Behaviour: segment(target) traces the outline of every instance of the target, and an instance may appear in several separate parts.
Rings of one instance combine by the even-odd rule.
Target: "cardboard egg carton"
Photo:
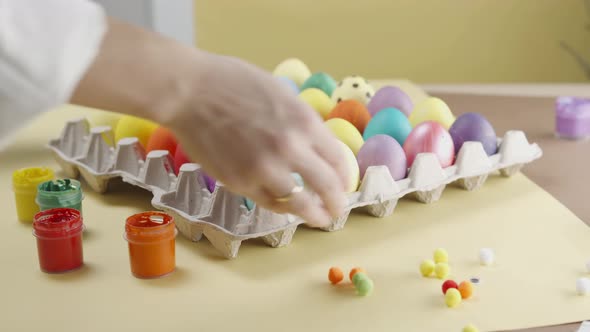
[[[85,119],[76,119],[66,123],[60,137],[50,141],[48,146],[68,177],[77,178],[80,174],[93,190],[102,193],[107,192],[109,180],[118,177],[128,183],[141,187],[153,193],[152,206],[172,215],[181,234],[193,241],[199,241],[204,235],[226,258],[236,258],[242,241],[258,237],[272,247],[281,247],[289,244],[298,226],[304,221],[290,214],[278,214],[256,206],[248,209],[244,198],[229,191],[218,181],[213,192],[209,191],[202,175],[202,171],[198,164],[183,164],[177,177],[174,173],[172,161],[167,151],[153,151],[146,153],[137,138],[125,138],[115,144],[111,127],[99,127],[91,128]],[[372,216],[384,217],[392,214],[399,199],[408,196],[424,203],[431,203],[438,200],[447,185],[453,184],[470,191],[483,185],[489,174],[499,171],[504,176],[508,177],[516,173],[525,165],[542,156],[542,151],[537,144],[530,144],[522,131],[509,131],[498,141],[499,149],[497,155],[487,156],[480,142],[466,142],[459,151],[454,165],[443,169],[433,153],[424,153],[417,156],[406,178],[398,181],[393,180],[386,166],[369,167],[357,191],[347,195],[348,203],[345,213],[333,221],[324,231],[335,231],[343,228],[352,209],[365,207]]]

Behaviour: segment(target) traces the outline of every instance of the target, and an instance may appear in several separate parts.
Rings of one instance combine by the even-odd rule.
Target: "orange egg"
[[[459,284],[458,289],[463,299],[467,299],[472,296],[473,292],[473,284],[469,281],[464,281]]]
[[[146,153],[155,150],[165,150],[169,151],[171,157],[174,157],[176,150],[178,144],[176,139],[172,132],[168,129],[164,127],[160,126],[153,132],[148,141],[146,148]]]
[[[370,120],[371,116],[368,110],[363,104],[356,100],[351,99],[349,100],[345,100],[337,104],[328,115],[327,119],[337,118],[341,118],[346,120],[351,123],[362,133]]]
[[[328,277],[329,281],[333,284],[336,284],[343,280],[344,277],[341,269],[337,267],[331,267],[329,271]]]
[[[366,273],[366,272],[363,268],[357,267],[355,267],[350,271],[349,276],[350,280],[352,281],[355,274],[359,272],[361,272]]]

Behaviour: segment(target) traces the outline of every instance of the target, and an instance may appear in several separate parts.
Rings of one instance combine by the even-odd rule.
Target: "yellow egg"
[[[358,187],[360,179],[360,171],[358,163],[356,157],[352,151],[347,145],[340,141],[338,141],[342,147],[344,151],[345,157],[345,163],[347,167],[348,171],[347,181],[345,189],[345,192],[350,193],[356,191]]]
[[[132,116],[125,115],[121,117],[118,122],[115,132],[115,142],[117,142],[123,138],[132,137],[137,137],[140,143],[146,148],[148,141],[152,134],[158,126],[158,124],[154,122],[144,119]]]
[[[91,114],[88,119],[91,126],[93,127],[104,126],[108,126],[115,130],[118,122],[123,115],[119,113],[112,112],[106,111],[96,111]]]
[[[462,302],[462,298],[460,293],[457,289],[453,288],[449,288],[445,294],[445,302],[448,307],[455,307],[461,303]]]
[[[434,270],[436,277],[440,279],[445,279],[450,273],[450,266],[446,263],[436,263]]]
[[[433,255],[435,263],[448,263],[448,254],[446,250],[442,248],[439,248],[435,250]]]
[[[410,124],[414,127],[423,122],[428,121],[435,121],[441,124],[445,129],[449,129],[455,120],[455,118],[450,109],[445,102],[438,98],[434,97],[429,97],[415,106],[409,117]]]
[[[350,148],[354,154],[356,156],[360,148],[364,143],[362,136],[356,127],[349,122],[343,119],[339,118],[332,118],[334,119],[327,120],[325,124],[332,132],[336,137]]]
[[[331,97],[334,102],[337,103],[341,101],[353,99],[356,100],[366,106],[375,93],[374,89],[363,77],[357,76],[350,76],[344,78],[338,85],[334,90]]]
[[[308,88],[303,91],[299,94],[299,98],[313,108],[320,114],[323,119],[325,119],[335,106],[334,102],[321,90],[316,88]]]
[[[296,58],[290,58],[285,60],[276,66],[273,72],[273,75],[279,77],[286,77],[290,79],[296,83],[299,88],[311,75],[309,68],[300,60]]]
[[[432,260],[427,259],[427,260],[422,261],[421,265],[420,266],[420,271],[423,277],[429,277],[434,272],[435,264]]]
[[[474,324],[470,324],[466,326],[465,326],[462,331],[463,332],[479,332],[478,328],[473,325]]]

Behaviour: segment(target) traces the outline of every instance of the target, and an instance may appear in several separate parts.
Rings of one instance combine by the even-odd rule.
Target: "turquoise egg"
[[[318,72],[311,75],[302,85],[299,89],[302,91],[308,88],[316,88],[321,90],[326,93],[327,96],[331,96],[337,84],[335,80],[328,74],[323,72]]]
[[[244,204],[247,208],[248,210],[252,210],[254,208],[255,204],[253,201],[247,198],[244,198]]]
[[[363,137],[365,141],[370,137],[381,134],[387,135],[393,138],[402,146],[412,129],[411,125],[405,114],[401,111],[393,107],[389,107],[383,109],[375,114],[369,122],[364,130]]]

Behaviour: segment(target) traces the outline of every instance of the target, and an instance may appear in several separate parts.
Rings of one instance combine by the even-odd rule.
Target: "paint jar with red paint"
[[[33,234],[37,240],[37,245],[40,268],[43,272],[50,273],[61,273],[77,269],[83,265],[82,233],[84,228],[83,221],[79,211],[71,208],[54,208],[37,213],[34,218],[33,225]]]
[[[177,233],[173,217],[165,213],[156,211],[149,211],[130,216],[126,221],[125,230],[125,238],[128,243],[131,271],[134,276],[138,278],[155,278],[164,276],[173,272],[176,266],[175,261],[175,238]]]

